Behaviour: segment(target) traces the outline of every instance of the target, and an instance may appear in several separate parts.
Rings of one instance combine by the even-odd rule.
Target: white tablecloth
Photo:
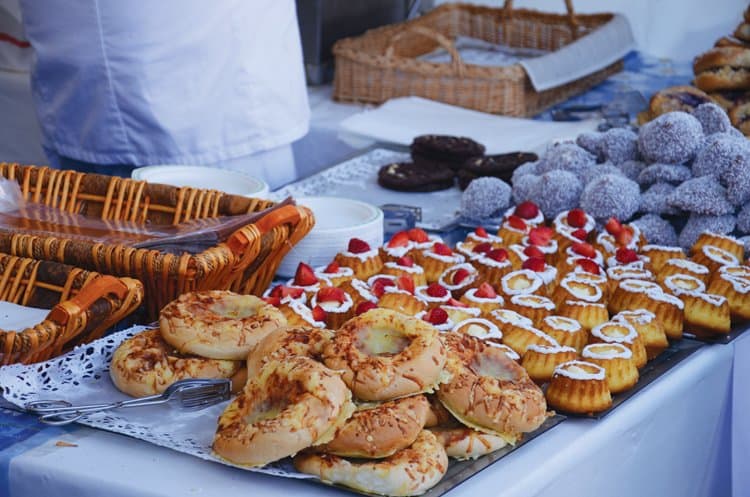
[[[733,391],[732,399],[733,403],[731,436],[732,440],[732,465],[733,497],[745,497],[750,496],[750,333],[746,333],[733,342],[734,352],[734,363],[732,387]]]
[[[731,494],[729,421],[733,346],[704,347],[601,421],[577,419],[566,421],[451,491],[449,496],[576,496],[718,496]],[[210,496],[248,495],[269,497],[344,495],[339,490],[251,473],[200,460],[122,436],[79,427],[71,433],[47,438],[41,445],[14,456],[8,466],[8,490],[10,497],[58,495],[125,497]],[[58,447],[59,439],[74,443],[77,447]]]

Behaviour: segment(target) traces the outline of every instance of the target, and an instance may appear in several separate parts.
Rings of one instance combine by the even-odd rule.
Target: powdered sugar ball
[[[638,156],[638,136],[634,131],[624,128],[613,128],[603,133],[601,148],[604,159],[616,165],[631,160],[636,160]]]
[[[621,170],[617,167],[611,163],[605,162],[606,163],[599,164],[592,166],[587,169],[581,174],[581,178],[586,185],[593,180],[597,178],[606,174],[623,175]]]
[[[637,181],[640,174],[647,166],[646,164],[640,161],[626,161],[616,166],[621,170],[622,174],[633,181]]]
[[[533,199],[538,205],[545,217],[549,219],[553,218],[563,211],[572,209],[578,206],[579,201],[583,187],[581,182],[576,175],[570,172],[561,170],[552,170],[542,175],[541,179],[533,193]]]
[[[693,213],[708,215],[720,215],[732,213],[736,210],[727,197],[727,190],[712,176],[704,176],[699,178],[694,178],[685,182],[680,185],[667,197],[667,202],[672,206]]]
[[[630,218],[637,212],[640,201],[640,189],[637,183],[620,175],[607,174],[599,177],[590,182],[585,188],[581,196],[580,207],[592,216],[600,220],[614,217],[623,221]]]
[[[603,151],[602,147],[603,143],[603,133],[597,132],[586,132],[579,135],[576,140],[576,144],[596,157],[598,160],[603,161]]]
[[[562,142],[549,146],[540,161],[538,169],[538,173],[542,174],[554,170],[562,170],[577,173],[586,168],[596,163],[596,157],[579,146],[572,142]]]
[[[461,202],[461,211],[464,216],[471,219],[481,220],[492,216],[507,208],[510,204],[511,192],[511,187],[506,183],[498,178],[490,177],[481,177],[472,181],[462,195]]]
[[[534,175],[538,174],[538,169],[539,161],[535,161],[522,164],[514,170],[510,181],[514,184],[516,180],[522,176],[527,175]]]
[[[695,214],[691,214],[687,222],[679,236],[679,245],[687,249],[691,248],[697,240],[701,233],[708,231],[719,234],[730,234],[734,229],[736,224],[736,220],[735,216],[730,214],[719,216],[715,216]]]
[[[701,124],[695,117],[684,112],[677,111],[663,114],[642,126],[639,132],[639,149],[646,161],[651,163],[682,164],[692,159],[701,145],[704,136]]]
[[[719,106],[714,103],[705,103],[700,105],[693,110],[692,115],[701,123],[704,134],[709,135],[716,133],[723,133],[732,129],[732,125],[726,112]]]
[[[727,195],[730,202],[736,206],[741,206],[750,200],[750,146],[745,146],[743,154],[735,157],[730,166],[723,170],[722,180],[727,186]]]
[[[522,176],[513,181],[512,194],[513,203],[519,204],[524,201],[529,200],[533,200],[535,192],[536,191],[541,180],[540,176],[530,174]]]
[[[675,215],[680,213],[680,210],[670,205],[667,201],[668,196],[677,188],[669,183],[658,182],[653,185],[646,191],[642,193],[639,212],[666,215]]]
[[[645,187],[657,182],[666,182],[674,184],[679,184],[692,178],[692,173],[689,167],[681,165],[655,163],[642,170],[637,180],[639,184]]]
[[[630,223],[637,227],[642,232],[649,244],[674,246],[677,245],[678,238],[674,227],[666,220],[655,214],[648,214]]]
[[[738,212],[737,217],[737,228],[741,233],[746,234],[750,234],[750,203],[742,207],[742,209]]]
[[[740,139],[726,133],[717,133],[710,136],[705,140],[703,148],[699,151],[692,165],[692,171],[695,176],[714,175],[726,186],[727,182],[727,176],[733,169],[740,168],[747,169],[750,162],[750,146],[744,137]]]

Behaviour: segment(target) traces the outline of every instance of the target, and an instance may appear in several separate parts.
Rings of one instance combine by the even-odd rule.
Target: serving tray
[[[716,335],[695,333],[686,331],[684,335],[694,340],[709,344],[726,344],[730,343],[747,331],[750,327],[750,322],[746,321],[733,323],[729,334],[721,335],[722,334]]]

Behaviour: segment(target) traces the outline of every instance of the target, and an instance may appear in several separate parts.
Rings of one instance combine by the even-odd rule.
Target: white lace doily
[[[377,182],[378,170],[384,165],[395,162],[401,162],[410,160],[409,154],[385,149],[375,149],[337,165],[296,183],[287,186],[272,194],[273,199],[280,200],[289,196],[297,197],[312,196],[332,196],[359,200],[375,205],[393,204],[417,207],[421,210],[421,220],[416,224],[422,228],[438,230],[445,228],[457,221],[462,193],[458,187],[433,192],[419,193],[399,192],[380,187]]]
[[[0,384],[5,398],[21,408],[29,401],[60,399],[76,404],[111,402],[130,398],[118,390],[110,380],[109,366],[113,353],[122,341],[148,328],[138,326],[108,336],[86,345],[78,347],[65,355],[45,362],[29,365],[11,365],[0,368]],[[289,478],[313,478],[312,476],[297,472],[288,459],[262,468],[250,468],[234,465],[213,455],[211,445],[219,416],[229,402],[225,402],[200,411],[188,412],[166,406],[158,406],[113,410],[88,416],[77,421],[82,424],[104,430],[123,434],[200,458],[252,471]]]

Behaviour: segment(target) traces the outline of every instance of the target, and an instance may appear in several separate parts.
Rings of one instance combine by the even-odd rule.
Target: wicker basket
[[[97,339],[109,328],[127,316],[140,306],[143,298],[143,286],[138,280],[103,275],[64,264],[0,254],[0,300],[28,306],[51,310],[43,322],[21,331],[7,331],[0,329],[0,365],[37,362],[49,359],[77,345]]]
[[[285,205],[238,230],[226,241],[197,254],[176,255],[155,250],[139,249],[128,246],[32,235],[20,233],[0,233],[0,252],[25,257],[61,262],[101,273],[139,279],[145,287],[146,319],[156,319],[161,308],[181,294],[194,290],[229,289],[241,293],[259,294],[269,285],[279,264],[288,251],[309,232],[315,222],[310,209],[293,205]],[[67,212],[73,212],[106,220],[116,220],[158,224],[173,224],[196,219],[257,212],[276,205],[270,201],[225,194],[217,191],[153,184],[111,176],[57,170],[41,167],[1,163],[0,176],[18,181],[25,198]]]
[[[340,40],[334,45],[335,65],[334,98],[343,101],[373,103],[381,103],[391,98],[406,96],[419,96],[480,111],[516,116],[532,116],[595,85],[623,68],[621,60],[582,78],[555,88],[540,92],[535,91],[523,67],[519,64],[502,67],[481,66],[464,63],[451,40],[458,36],[465,36],[514,47],[554,51],[610,21],[613,14],[578,15],[574,11],[570,0],[566,0],[567,15],[543,13],[531,10],[513,9],[511,0],[506,0],[503,9],[463,4],[445,4],[416,19],[368,31],[362,36]],[[452,63],[445,64],[422,61],[416,58],[432,51],[441,46],[451,54]]]

